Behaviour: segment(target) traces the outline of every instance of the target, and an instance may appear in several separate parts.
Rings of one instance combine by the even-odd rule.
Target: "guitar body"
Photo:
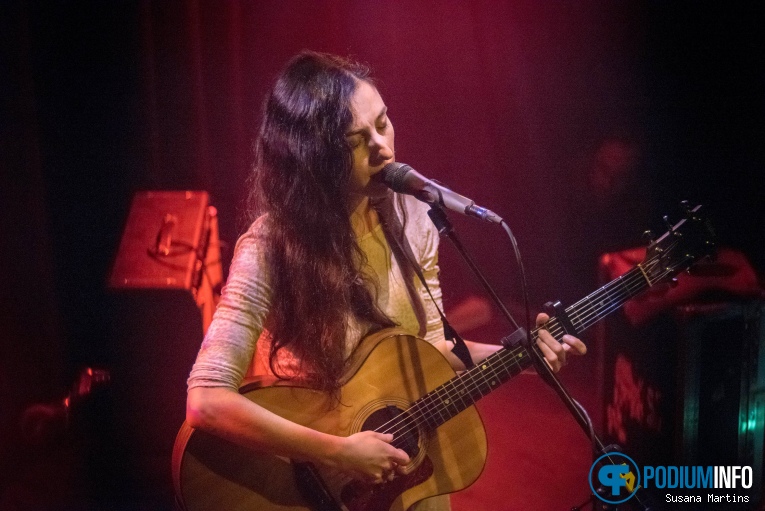
[[[417,434],[408,443],[411,462],[406,468],[406,473],[385,484],[373,485],[352,481],[327,469],[295,463],[287,459],[250,450],[214,436],[191,428],[185,422],[177,437],[173,455],[173,475],[177,498],[186,511],[245,510],[283,511],[290,510],[404,511],[418,501],[431,496],[454,492],[469,486],[478,478],[485,464],[487,443],[484,427],[476,408],[471,406],[429,433],[416,427]],[[269,386],[257,383],[243,386],[241,391],[248,399],[285,418],[316,430],[340,436],[347,436],[363,430],[375,429],[388,422],[422,396],[455,377],[454,371],[439,351],[428,343],[395,329],[388,329],[366,338],[354,353],[352,364],[343,381],[338,401],[327,394],[281,381]],[[305,483],[303,475],[296,477],[296,467],[309,470],[318,479]],[[310,501],[323,491],[332,502],[326,503]]]

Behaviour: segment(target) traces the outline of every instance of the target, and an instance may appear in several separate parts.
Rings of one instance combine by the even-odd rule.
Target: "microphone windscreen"
[[[401,193],[410,193],[405,184],[405,177],[412,169],[409,165],[398,162],[392,162],[383,167],[380,172],[380,178],[384,184],[394,191]]]

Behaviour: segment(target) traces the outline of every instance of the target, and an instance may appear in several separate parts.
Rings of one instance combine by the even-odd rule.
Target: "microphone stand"
[[[429,203],[431,207],[428,214],[441,236],[447,237],[478,279],[486,291],[505,317],[516,329],[513,333],[503,339],[503,345],[512,344],[520,342],[530,356],[538,373],[547,384],[552,387],[576,421],[579,426],[590,439],[593,447],[593,459],[597,458],[608,451],[617,450],[618,446],[611,445],[605,446],[594,431],[591,421],[582,407],[568,392],[563,384],[544,359],[539,349],[531,342],[531,337],[525,330],[519,326],[460,241],[442,208],[436,203]],[[646,499],[640,494],[645,493],[638,489],[630,500],[638,505],[639,509],[646,511],[651,510]],[[616,511],[618,508],[601,500],[601,509]],[[608,457],[613,464],[617,463]],[[562,306],[555,309],[562,310]]]

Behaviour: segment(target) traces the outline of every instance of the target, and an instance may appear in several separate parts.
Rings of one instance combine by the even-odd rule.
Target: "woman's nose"
[[[393,158],[394,154],[393,150],[385,137],[378,135],[370,139],[370,165],[375,166]]]

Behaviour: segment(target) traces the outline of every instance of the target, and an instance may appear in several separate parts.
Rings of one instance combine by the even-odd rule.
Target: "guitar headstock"
[[[670,280],[679,273],[688,269],[699,260],[713,255],[715,247],[715,235],[711,222],[701,213],[702,206],[698,205],[691,209],[686,201],[682,203],[687,215],[673,226],[665,215],[664,219],[668,226],[668,232],[649,244],[644,261],[640,265],[647,279],[653,284]]]

